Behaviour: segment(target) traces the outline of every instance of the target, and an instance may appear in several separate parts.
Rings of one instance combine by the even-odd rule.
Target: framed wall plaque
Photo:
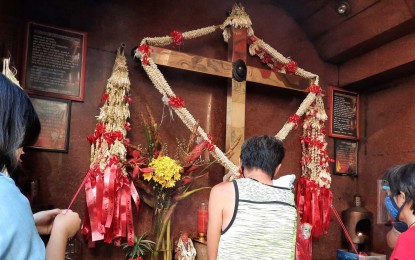
[[[86,68],[86,51],[87,33],[75,31],[29,22],[27,26],[24,62],[23,67],[23,72],[22,85],[29,93],[77,101],[84,101],[84,96],[85,72]]]
[[[329,125],[329,136],[340,138],[359,140],[359,97],[358,93],[344,90],[339,88],[330,87],[329,92],[330,90],[330,102]]]
[[[41,125],[41,131],[37,142],[29,148],[60,152],[67,152],[69,144],[70,117],[71,107],[71,101],[69,100],[56,99],[47,97],[33,96],[29,96],[39,117]]]
[[[335,154],[334,152],[335,157],[335,161],[334,174],[341,175],[348,175],[357,176],[358,172],[357,173],[358,165],[358,142],[353,140],[341,139],[335,139],[334,142]]]

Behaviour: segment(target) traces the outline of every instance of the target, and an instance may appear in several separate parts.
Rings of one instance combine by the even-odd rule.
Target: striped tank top
[[[294,201],[294,195],[290,189],[267,185],[250,178],[244,178],[233,181],[235,192],[235,207],[232,219],[227,227],[222,232],[219,243],[217,260],[257,259],[265,260],[270,259],[295,259],[295,249],[297,222],[297,213]]]

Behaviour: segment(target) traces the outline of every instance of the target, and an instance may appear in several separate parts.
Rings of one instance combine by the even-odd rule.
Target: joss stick
[[[341,219],[333,205],[331,205],[331,207],[337,219],[343,230],[353,249],[358,256],[359,254],[353,242],[348,233],[348,232],[345,227]]]
[[[75,194],[65,212],[65,215],[70,209],[72,205],[79,193],[81,189],[85,184],[85,183],[88,178],[90,174],[90,171],[88,171],[88,172],[85,176],[81,184]]]

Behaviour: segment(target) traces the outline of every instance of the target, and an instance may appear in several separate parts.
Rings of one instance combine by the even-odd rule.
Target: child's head
[[[389,184],[391,196],[398,196],[401,192],[405,194],[405,201],[412,203],[410,209],[413,210],[413,214],[415,215],[415,206],[414,202],[415,196],[415,163],[407,163],[409,164],[404,164],[391,167],[386,172],[384,178]]]
[[[18,165],[18,149],[27,145],[32,145],[37,139],[40,132],[40,122],[37,114],[27,94],[3,75],[0,73],[0,171],[4,171],[5,169],[10,172]]]

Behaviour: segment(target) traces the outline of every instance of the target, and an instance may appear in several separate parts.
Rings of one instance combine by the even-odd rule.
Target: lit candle
[[[204,239],[204,236],[205,238],[207,232],[208,218],[208,213],[207,204],[205,203],[201,203],[200,207],[198,210],[198,227],[199,239]]]

